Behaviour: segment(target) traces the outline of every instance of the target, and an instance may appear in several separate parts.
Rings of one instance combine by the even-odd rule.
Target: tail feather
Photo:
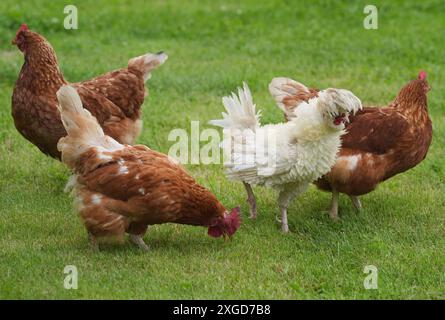
[[[59,103],[58,107],[61,114],[62,122],[67,132],[67,136],[60,139],[57,146],[58,150],[62,153],[62,161],[73,168],[79,156],[91,147],[101,147],[114,150],[124,147],[115,140],[105,135],[101,127],[94,116],[87,110],[83,108],[81,100],[76,90],[72,86],[64,85],[58,90],[57,95]]]
[[[163,52],[159,52],[155,54],[150,53],[130,59],[128,63],[128,68],[131,72],[131,70],[136,70],[143,73],[144,81],[146,81],[151,78],[151,71],[155,69],[159,66],[163,64],[169,57]]]
[[[294,117],[294,109],[303,101],[307,101],[313,97],[317,95],[318,90],[308,88],[301,83],[289,78],[281,77],[277,77],[272,79],[271,83],[269,85],[269,91],[272,96],[275,100],[277,105],[285,114],[287,119]]]
[[[260,112],[256,112],[256,107],[254,103],[249,89],[246,83],[243,83],[243,88],[238,88],[238,96],[234,92],[230,96],[222,97],[223,104],[227,112],[222,112],[223,119],[211,120],[209,123],[216,126],[233,129],[250,129],[254,131],[258,127],[260,126]]]
[[[61,114],[63,124],[69,136],[95,137],[103,137],[104,133],[96,119],[88,110],[83,108],[82,102],[77,92],[72,86],[64,85],[57,91],[57,96],[59,103],[58,107]]]

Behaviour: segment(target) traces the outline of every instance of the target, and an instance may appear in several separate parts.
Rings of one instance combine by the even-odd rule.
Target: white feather
[[[260,112],[256,113],[256,107],[253,103],[250,91],[246,83],[243,83],[243,89],[238,88],[238,96],[234,93],[230,96],[222,97],[223,104],[227,112],[222,112],[223,119],[214,120],[210,121],[210,124],[228,129],[240,129],[242,130],[247,129],[256,130],[256,128],[260,126]]]
[[[227,112],[223,114],[223,119],[212,120],[211,123],[224,128],[224,139],[222,147],[227,158],[224,163],[228,178],[242,181],[256,185],[263,185],[280,189],[286,184],[300,185],[302,191],[308,184],[326,174],[335,163],[337,153],[341,145],[340,138],[344,131],[342,126],[333,126],[332,119],[328,117],[331,113],[356,112],[361,106],[360,100],[347,90],[335,89],[329,89],[321,92],[319,96],[299,105],[295,110],[296,116],[286,123],[265,125],[261,127],[259,121],[259,112],[255,113],[255,107],[248,87],[244,83],[244,88],[238,90],[238,96],[223,97],[223,103]]]

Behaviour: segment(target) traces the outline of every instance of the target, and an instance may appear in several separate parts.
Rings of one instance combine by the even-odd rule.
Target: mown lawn
[[[0,4],[0,298],[69,298],[150,298],[196,299],[209,298],[334,299],[445,298],[445,168],[444,53],[445,5],[442,0],[422,1],[374,1],[379,9],[379,30],[363,29],[363,8],[370,1],[256,1],[71,1],[79,10],[79,30],[63,30],[63,1],[30,1],[2,0]],[[189,128],[191,120],[199,120],[202,129],[222,111],[221,98],[246,80],[250,86],[257,104],[263,111],[263,122],[280,122],[283,117],[268,94],[267,85],[274,76],[289,76],[315,87],[342,87],[350,89],[366,103],[385,104],[393,98],[401,86],[423,69],[428,70],[430,85],[429,104],[434,126],[433,144],[426,160],[416,168],[383,184],[373,193],[363,197],[364,211],[358,216],[345,196],[341,200],[341,222],[333,223],[324,212],[329,204],[329,195],[312,188],[292,205],[289,211],[291,234],[282,235],[274,218],[277,210],[274,191],[258,188],[259,218],[256,222],[248,220],[244,190],[240,184],[226,181],[221,165],[189,165],[188,170],[230,207],[240,204],[245,218],[241,229],[230,242],[209,238],[204,228],[175,225],[154,226],[144,240],[152,247],[149,253],[142,252],[130,244],[104,246],[102,252],[94,253],[89,249],[84,228],[73,212],[70,196],[62,192],[69,173],[63,165],[43,155],[16,132],[10,113],[12,90],[24,58],[10,42],[22,21],[46,36],[56,49],[64,75],[71,81],[79,81],[125,65],[129,58],[143,53],[164,50],[170,58],[149,80],[150,95],[144,105],[144,130],[138,141],[162,152],[169,151],[168,133],[175,128]],[[63,289],[65,265],[76,265],[79,272],[78,290]],[[374,265],[379,269],[378,290],[364,290],[365,265]]]

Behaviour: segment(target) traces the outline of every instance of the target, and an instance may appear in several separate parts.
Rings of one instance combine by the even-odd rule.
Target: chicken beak
[[[160,51],[155,54],[157,57],[160,65],[161,65],[168,59],[168,55],[166,54],[162,51]]]
[[[11,42],[12,45],[17,45],[16,39],[14,38]]]

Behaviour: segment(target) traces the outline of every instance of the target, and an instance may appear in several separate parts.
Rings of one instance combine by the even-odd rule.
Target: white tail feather
[[[240,130],[249,129],[255,131],[256,128],[260,126],[260,112],[256,112],[256,107],[254,103],[249,89],[246,83],[243,83],[243,88],[238,88],[238,95],[232,92],[231,96],[222,97],[223,104],[227,112],[222,112],[223,119],[212,120],[208,123],[228,129],[242,129]]]

